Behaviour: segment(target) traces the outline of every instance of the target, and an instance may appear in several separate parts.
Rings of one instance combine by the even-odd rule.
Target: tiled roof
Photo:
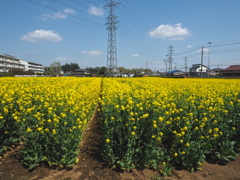
[[[201,66],[201,64],[193,64],[191,68],[189,69],[197,69],[201,67]],[[202,66],[203,67],[210,69],[206,66],[204,65],[202,65]]]
[[[175,72],[181,73],[185,73],[182,71],[178,70],[174,70],[170,72],[170,74],[177,73]]]
[[[225,69],[221,70],[222,71],[240,71],[240,65],[231,65],[231,66]]]

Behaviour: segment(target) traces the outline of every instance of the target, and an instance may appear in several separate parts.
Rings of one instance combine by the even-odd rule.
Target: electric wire
[[[64,3],[60,2],[56,0],[51,0],[54,2],[62,5],[70,8],[82,13],[89,15],[89,13],[78,9],[74,7],[68,5]],[[104,19],[97,16],[93,16],[91,17],[97,18],[102,20]]]
[[[134,27],[134,29],[122,23],[121,24],[120,22],[119,27],[122,27],[124,30],[125,31],[129,32],[130,36],[136,36],[136,40],[137,39],[142,42],[140,43],[142,44],[147,48],[154,53],[157,52],[159,52],[159,48],[158,50],[157,47],[150,43],[148,43],[150,42],[141,36],[139,35],[138,34],[142,34],[146,35],[140,31],[139,30],[141,29],[139,28]],[[126,18],[130,16],[128,16],[122,11],[121,11],[123,16],[122,16],[125,20],[125,22],[129,22],[128,23],[133,25],[135,23],[129,20],[131,18]],[[136,34],[136,33],[133,32],[134,30],[139,32]]]
[[[5,0],[0,0],[1,1],[2,1],[9,4],[23,8],[29,10],[42,14],[46,14],[44,12],[30,8],[16,3],[7,1]],[[67,19],[62,19],[65,21],[66,21],[76,24],[83,26],[85,26],[89,28],[101,30],[105,30],[103,29],[101,29],[97,27],[94,27],[90,25],[85,24],[75,21]]]
[[[130,31],[123,31],[122,34],[126,34],[124,35],[132,40],[131,42],[136,41],[134,42],[135,46],[138,45],[142,46],[139,48],[143,50],[143,51],[147,51],[145,46],[143,45],[145,45],[144,42],[138,37],[134,36],[133,37],[131,33],[133,33],[133,32],[129,30]],[[155,56],[159,56],[155,51],[151,51],[151,53],[157,55]],[[122,26],[126,27],[125,26],[125,25],[122,24]]]
[[[143,48],[140,48],[136,47],[136,44],[132,44],[132,41],[128,38],[126,38],[128,37],[121,34],[118,34],[118,35],[124,44],[127,44],[137,51],[139,51],[139,50],[145,54],[146,56],[151,57],[154,59],[159,59],[159,56],[157,56],[147,51]]]
[[[90,8],[89,7],[82,4],[77,1],[73,0],[69,0],[76,3],[77,4],[86,8]]]
[[[165,51],[165,49],[163,49],[158,43],[157,45],[155,41],[153,41],[153,39],[148,36],[147,35],[145,30],[144,29],[146,26],[145,27],[140,23],[139,22],[133,14],[128,10],[124,4],[122,4],[123,8],[126,10],[129,15],[128,15],[120,8],[118,8],[122,14],[124,16],[122,16],[125,20],[125,21],[129,22],[130,27],[132,27],[132,28],[145,36],[149,37],[148,41],[144,41],[150,46],[152,46],[152,47],[157,49],[157,51],[161,50]],[[151,40],[152,44],[148,42],[150,42]]]
[[[131,42],[140,46],[139,49],[144,49],[144,50],[148,49],[149,53],[154,54],[158,56],[158,59],[162,59],[164,56],[165,52],[163,52],[160,54],[159,54],[156,52],[165,51],[162,47],[157,44],[151,43],[152,39],[148,40],[150,39],[147,40],[143,38],[145,36],[146,38],[146,31],[142,28],[144,27],[131,12],[123,3],[121,6],[116,9],[118,9],[121,16],[124,20],[124,22],[126,22],[129,24],[123,23],[121,22],[119,25],[120,28],[119,33],[125,34],[126,36],[126,31],[127,33],[129,38],[134,40]],[[139,34],[144,34],[144,36],[141,36]],[[135,31],[139,32],[141,33],[135,33]],[[123,8],[119,8],[122,6],[123,6]],[[134,26],[135,24],[135,28]],[[134,33],[133,31],[134,29]]]
[[[141,18],[141,17],[137,12],[131,5],[128,0],[125,0],[125,1],[131,9],[133,13],[134,12],[137,16],[142,22],[144,24],[143,27],[147,26],[149,29],[152,29],[152,27],[150,27],[150,25]],[[161,42],[162,46],[167,47],[170,45],[164,43],[164,41],[160,41],[160,44]],[[155,44],[158,46],[159,46],[159,44]]]
[[[66,15],[68,15],[75,18],[79,19],[83,21],[85,21],[92,24],[102,27],[103,25],[89,20],[82,18],[79,17],[65,12],[60,12]],[[28,1],[39,6],[46,7],[44,8],[50,9],[54,11],[58,12],[60,11],[56,9],[42,4],[36,2],[31,0],[26,0]]]
[[[235,43],[223,44],[211,46],[203,46],[206,47],[215,47],[228,46],[240,44],[240,42],[237,42]]]

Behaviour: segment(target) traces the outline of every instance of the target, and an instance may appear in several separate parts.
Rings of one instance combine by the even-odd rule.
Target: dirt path
[[[101,121],[98,119],[99,115],[96,110],[95,113],[89,124],[89,125],[85,132],[80,148],[81,151],[79,155],[79,163],[70,170],[62,169],[64,170],[52,170],[46,167],[39,167],[35,170],[31,172],[26,168],[24,168],[20,161],[20,157],[19,149],[21,146],[9,152],[5,155],[3,159],[0,163],[0,180],[113,180],[140,180],[161,179],[156,172],[148,169],[141,170],[135,169],[130,172],[121,172],[114,170],[110,169],[101,159],[99,153],[99,149],[101,141]],[[176,179],[189,180],[240,180],[240,155],[238,158],[234,161],[230,162],[225,166],[218,165],[214,164],[204,163],[203,170],[192,173],[185,170],[177,171],[175,170],[172,177],[167,177],[163,179],[176,180]]]

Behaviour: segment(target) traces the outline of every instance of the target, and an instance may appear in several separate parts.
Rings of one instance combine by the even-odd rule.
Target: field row
[[[24,163],[30,167],[30,169],[34,167],[40,162],[46,162],[51,166],[71,166],[78,161],[77,156],[79,152],[79,145],[84,131],[96,107],[100,90],[101,79],[96,79],[86,78],[82,79],[78,78],[6,78],[0,80],[0,86],[2,87],[0,90],[0,127],[1,131],[0,140],[0,154],[13,145],[17,145],[20,141],[24,143],[24,148],[22,152],[24,159]]]
[[[0,139],[0,154],[13,145],[23,142],[24,148],[22,152],[25,164],[32,168],[40,162],[46,162],[50,165],[61,166],[71,166],[78,161],[77,156],[82,135],[99,102],[98,110],[101,115],[103,135],[101,154],[110,165],[124,169],[128,169],[140,166],[156,168],[163,167],[163,174],[171,170],[172,165],[179,165],[190,170],[197,169],[208,157],[217,161],[226,162],[235,158],[240,149],[240,85],[239,80],[195,79],[134,78],[33,78],[1,78],[0,83],[0,127],[1,132]]]
[[[235,158],[240,147],[240,80],[195,79],[172,79],[146,78],[139,79],[104,79],[104,84],[102,94],[102,112],[104,119],[104,132],[105,144],[103,152],[107,160],[114,166],[127,169],[133,168],[137,165],[158,168],[160,165],[164,167],[164,173],[171,169],[172,165],[177,165],[192,170],[198,168],[208,158],[218,161],[225,162]]]

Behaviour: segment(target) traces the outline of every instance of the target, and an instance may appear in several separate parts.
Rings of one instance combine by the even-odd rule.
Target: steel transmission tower
[[[108,34],[108,38],[107,57],[107,66],[108,72],[107,70],[108,76],[114,76],[114,72],[116,71],[117,65],[117,57],[116,38],[116,32],[117,26],[115,25],[119,23],[117,20],[117,16],[115,16],[115,7],[119,5],[120,4],[119,2],[115,2],[115,0],[105,0],[107,3],[104,7],[108,9],[109,10],[109,14],[107,18],[106,17],[107,23],[106,23]]]
[[[173,46],[169,46],[169,55],[168,53],[169,57],[168,61],[169,59],[169,73],[172,71],[172,60],[173,50]],[[169,74],[169,75],[170,75],[171,74]]]

